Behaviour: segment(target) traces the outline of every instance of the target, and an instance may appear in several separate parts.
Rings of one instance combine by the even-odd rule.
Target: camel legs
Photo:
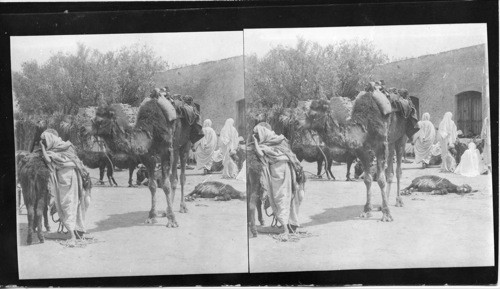
[[[257,198],[256,202],[256,206],[258,215],[258,219],[261,226],[264,226],[265,224],[265,222],[263,218],[262,211],[262,205],[263,207],[262,200],[259,198]]]
[[[32,244],[33,235],[35,211],[34,204],[30,204],[25,202],[27,211],[28,225],[28,231],[27,240],[27,244],[30,245]]]
[[[386,141],[382,147],[377,153],[377,170],[378,174],[377,181],[379,185],[381,191],[382,199],[382,210],[383,216],[381,221],[386,222],[393,221],[388,204],[388,196],[386,192],[386,184],[385,167],[387,159],[388,151],[388,145]]]
[[[48,202],[46,202],[46,203],[43,210],[44,224],[45,227],[47,232],[50,232],[51,229],[49,224],[48,213]]]
[[[184,186],[186,178],[185,175],[185,169],[187,161],[188,154],[187,149],[189,149],[189,145],[186,145],[173,152],[172,173],[170,178],[172,189],[172,204],[174,201],[176,188],[177,188],[178,177],[177,172],[177,164],[180,160],[181,171],[180,176],[181,190],[180,213],[187,213],[187,207],[185,203],[184,196]]]
[[[131,165],[129,165],[129,180],[128,182],[129,186],[127,187],[137,187],[137,186],[133,184],[133,173],[135,169],[135,164]],[[114,182],[114,177],[113,180]],[[116,185],[116,182],[115,183]]]
[[[148,176],[150,176],[148,183],[148,187],[151,193],[151,208],[149,212],[148,218],[146,219],[146,223],[157,223],[156,216],[157,218],[156,203],[156,195],[157,183],[154,179],[156,163],[154,159],[150,157],[144,156],[146,157],[141,157],[141,160],[148,172]],[[162,180],[162,184],[166,181]]]
[[[368,152],[364,150],[360,152],[359,151],[358,156],[363,167],[364,172],[364,178],[363,178],[366,188],[367,200],[363,211],[360,216],[362,218],[368,218],[372,216],[371,212],[373,209],[371,201],[372,197],[371,192],[372,177],[370,173],[369,174],[371,165],[370,157]]]
[[[396,170],[397,186],[397,190],[396,207],[403,207],[404,205],[400,193],[400,181],[402,173],[401,165],[404,152],[404,146],[406,142],[406,136],[400,140],[400,143],[397,143],[395,148],[396,152],[397,165]]]
[[[386,191],[387,199],[391,198],[390,197],[391,188],[393,180],[394,174],[394,168],[393,161],[395,150],[395,145],[394,143],[389,145],[389,151],[387,159],[387,169],[385,170],[386,176],[387,186]]]
[[[257,198],[258,198],[257,194],[250,192],[248,192],[250,195],[248,202],[248,212],[247,216],[248,220],[248,223],[252,237],[257,237],[258,234],[256,229],[255,220],[255,212],[257,208]]]
[[[100,166],[99,169],[99,183],[100,185],[104,185],[104,181],[103,181],[105,166]],[[111,181],[110,182],[110,186],[112,186]]]
[[[21,214],[22,200],[21,201],[22,195],[22,191],[20,190],[18,190],[18,214]]]
[[[113,169],[111,165],[109,165],[107,169],[107,176],[111,187],[112,185],[113,187],[113,183],[115,186],[119,186],[118,185],[113,176]]]
[[[188,211],[184,198],[184,187],[186,180],[185,172],[186,168],[186,166],[189,154],[190,143],[188,143],[188,145],[183,146],[179,151],[180,162],[181,168],[180,176],[181,192],[180,212],[183,213],[187,213]]]
[[[329,174],[333,180],[337,180],[336,179],[331,171],[331,166],[332,168],[333,159],[332,161],[331,159],[327,161],[326,171],[327,175]],[[329,178],[330,180],[330,177]]]
[[[174,172],[176,173],[176,163],[172,164],[170,161],[171,152],[167,154],[163,154],[161,158],[162,180],[162,187],[166,196],[167,206],[166,212],[167,222],[166,228],[173,228],[178,227],[178,225],[172,208],[173,204],[173,200],[175,191],[171,185],[170,179],[173,177],[170,175],[170,166],[173,165]],[[155,180],[153,176],[153,179],[150,177],[155,175],[149,175],[151,180]],[[154,183],[154,181],[150,181],[149,183]]]
[[[42,230],[42,223],[44,212],[44,208],[45,210],[46,206],[44,198],[40,198],[37,203],[36,206],[36,215],[35,219],[36,221],[34,225],[36,227],[37,231],[37,235],[40,243],[44,243],[44,236]]]
[[[347,162],[347,166],[346,181],[352,181],[352,179],[350,177],[350,171],[352,164],[354,160],[352,159],[348,159]]]
[[[318,178],[322,178],[321,173],[322,171],[323,159],[317,161],[317,176]],[[325,172],[328,179],[329,179],[328,172]]]

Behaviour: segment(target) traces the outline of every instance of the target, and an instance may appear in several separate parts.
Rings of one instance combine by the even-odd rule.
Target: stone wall
[[[214,130],[219,133],[227,118],[233,118],[235,121],[235,127],[239,129],[240,136],[244,134],[244,129],[242,129],[241,118],[238,117],[237,100],[244,99],[243,56],[239,56],[217,61],[213,61],[169,70],[158,74],[155,78],[155,83],[157,87],[168,86],[171,94],[191,95],[194,99],[201,107],[201,115],[202,121],[207,118],[212,120]]]
[[[408,89],[410,95],[418,98],[420,103],[420,114],[427,112],[431,114],[431,120],[437,127],[445,112],[449,111],[456,115],[457,105],[456,94],[467,91],[476,91],[482,94],[482,110],[483,119],[487,114],[489,106],[489,100],[486,92],[485,49],[485,45],[478,45],[464,48],[391,63],[377,67],[373,72],[373,80],[384,80],[388,87],[404,88]]]

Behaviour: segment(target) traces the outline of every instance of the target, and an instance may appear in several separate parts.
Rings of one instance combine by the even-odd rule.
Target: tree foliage
[[[368,81],[372,70],[378,65],[385,63],[389,59],[381,51],[375,50],[371,42],[365,41],[340,42],[325,46],[299,38],[295,47],[277,46],[261,59],[254,55],[246,56],[245,61],[246,76],[245,83],[245,90],[249,125],[253,125],[260,121],[268,121],[278,133],[284,133],[288,138],[293,137],[290,133],[296,131],[296,119],[301,117],[302,112],[295,110],[300,101],[322,98],[343,97],[354,99],[357,94]]]
[[[34,60],[23,62],[21,72],[13,72],[13,89],[20,112],[27,114],[52,114],[56,113],[69,114],[76,114],[79,108],[89,106],[94,106],[106,103],[119,102],[137,106],[154,84],[153,79],[154,74],[166,68],[167,64],[154,54],[151,48],[137,45],[123,48],[117,51],[102,53],[79,44],[76,54],[64,54],[60,52],[52,55],[46,63],[40,64]]]

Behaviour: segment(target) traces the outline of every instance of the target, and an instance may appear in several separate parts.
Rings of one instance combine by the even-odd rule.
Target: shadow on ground
[[[18,230],[19,234],[18,235],[19,241],[19,245],[22,246],[28,246],[27,243],[28,227],[27,223],[19,223],[18,226]],[[45,227],[43,227],[43,234],[46,240],[54,239],[56,238],[48,238],[54,234],[58,234],[53,232],[57,229],[57,225],[55,229],[54,228],[53,224],[50,232],[45,231]],[[37,232],[35,231],[32,236],[33,237],[33,241],[32,245],[36,245],[41,244],[38,239]]]
[[[283,228],[280,228],[271,226],[267,226],[263,227],[264,226],[258,226],[257,228],[257,232],[260,234],[279,234],[283,233]]]
[[[364,207],[363,205],[351,205],[353,206],[348,206],[336,208],[330,208],[326,209],[321,213],[314,215],[310,217],[311,221],[308,222],[301,225],[301,227],[308,227],[312,226],[321,225],[333,222],[339,222],[356,219],[358,218]]]
[[[137,211],[135,212],[131,212],[120,214],[116,214],[108,216],[108,218],[97,222],[95,228],[88,230],[88,233],[93,233],[106,231],[119,228],[125,228],[137,226],[155,226],[153,225],[165,226],[161,224],[150,224],[144,223],[148,216],[149,211]],[[161,216],[162,212],[158,212],[158,215]],[[159,219],[160,217],[156,217]]]

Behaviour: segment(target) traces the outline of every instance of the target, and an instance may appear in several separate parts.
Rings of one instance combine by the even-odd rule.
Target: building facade
[[[450,51],[390,63],[377,67],[373,73],[373,80],[384,80],[387,87],[406,88],[418,110],[420,118],[424,112],[430,113],[432,121],[437,128],[445,112],[452,112],[457,128],[463,132],[464,136],[470,137],[479,135],[481,130],[483,120],[489,113],[488,71],[486,49],[485,45],[478,45]]]
[[[240,135],[245,135],[245,111],[244,88],[244,75],[243,56],[238,56],[230,58],[202,63],[169,70],[160,73],[155,76],[155,85],[158,87],[168,86],[171,94],[191,95],[201,108],[201,116],[202,122],[206,119],[212,120],[214,130],[219,133],[227,118],[233,118],[235,121],[235,125]]]

